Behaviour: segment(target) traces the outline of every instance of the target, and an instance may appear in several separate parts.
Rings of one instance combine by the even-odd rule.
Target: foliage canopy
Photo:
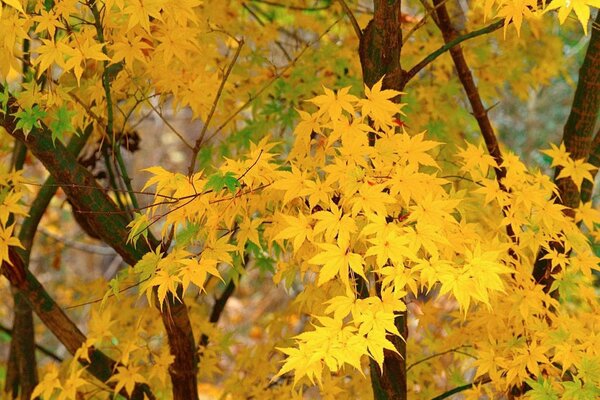
[[[126,398],[311,398],[442,399],[460,392],[463,398],[592,399],[600,397],[600,312],[594,272],[599,270],[600,213],[594,206],[593,185],[600,161],[600,132],[595,131],[600,109],[600,13],[590,21],[597,0],[431,2],[397,1],[350,1],[52,0],[1,0],[0,9],[0,118],[2,134],[0,180],[0,255],[4,297],[13,296],[14,307],[4,301],[0,317],[13,316],[13,329],[3,328],[11,353],[1,370],[6,392],[47,399],[108,398],[116,393]],[[545,139],[564,124],[563,136],[539,149],[510,148],[497,140],[512,132],[499,127],[520,123],[509,107],[526,107],[567,82],[575,92],[572,106],[554,102],[528,133]],[[36,232],[65,241],[78,226],[88,235],[78,247],[98,250],[97,240],[110,247],[115,267],[97,262],[81,277],[82,257],[61,257],[63,249],[51,248]],[[35,343],[54,334],[70,357]],[[234,304],[257,309],[248,325],[250,311],[226,312]],[[38,364],[34,350],[38,345],[52,361]],[[550,114],[571,106],[566,122]],[[189,123],[185,130],[176,124],[183,114]],[[38,259],[51,253],[52,266]],[[151,156],[162,152],[170,157],[167,161]],[[498,111],[483,105],[499,102]]]

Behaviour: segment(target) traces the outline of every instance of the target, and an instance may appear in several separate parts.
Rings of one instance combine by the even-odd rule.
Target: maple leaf
[[[46,112],[40,108],[36,103],[33,107],[22,110],[17,112],[13,114],[17,119],[16,128],[21,129],[26,137],[32,129],[37,128],[41,128],[40,120],[46,116]]]
[[[348,275],[349,271],[348,267],[366,280],[363,267],[364,261],[360,254],[350,252],[348,248],[343,248],[337,245],[325,243],[321,243],[317,245],[324,251],[317,254],[308,261],[310,264],[322,265],[319,275],[317,286],[320,286],[329,281],[339,274],[341,280],[349,287],[349,282]]]
[[[201,255],[207,259],[212,259],[232,265],[233,263],[233,259],[230,253],[237,250],[236,246],[229,243],[232,234],[228,234],[221,237],[216,240],[212,240],[208,241]]]
[[[127,240],[128,243],[132,243],[135,247],[140,236],[147,238],[148,233],[148,229],[151,224],[148,218],[148,214],[135,213],[134,217],[130,223],[126,227],[130,229]]]
[[[25,14],[25,12],[22,5],[20,0],[2,0],[2,2],[13,7],[22,13]],[[0,4],[0,16],[1,14],[1,2]]]
[[[395,97],[406,93],[390,89],[382,90],[383,76],[379,81],[374,84],[370,90],[366,85],[364,87],[366,99],[359,100],[359,104],[361,105],[361,113],[363,117],[368,115],[373,120],[375,129],[379,129],[385,126],[392,126],[394,123],[394,117],[398,114],[404,115],[401,110],[405,105],[391,101]]]
[[[488,154],[487,150],[484,149],[481,143],[477,146],[467,142],[465,149],[459,149],[456,155],[464,160],[460,170],[469,173],[472,175],[474,171],[478,171],[483,172],[486,176],[488,168],[497,168],[498,166],[496,162],[492,156]]]
[[[61,143],[64,139],[64,134],[67,133],[74,132],[75,130],[71,122],[72,118],[76,114],[74,111],[70,111],[63,105],[55,111],[55,112],[52,116],[53,120],[49,126],[53,143],[54,143],[57,138]]]
[[[124,14],[128,15],[129,19],[127,29],[128,31],[138,24],[147,32],[151,32],[150,25],[150,17],[158,20],[162,20],[161,10],[163,9],[165,2],[164,0],[133,0],[122,10]]]
[[[353,218],[346,214],[344,214],[342,209],[331,203],[330,206],[330,210],[316,212],[311,216],[318,221],[314,228],[314,233],[317,234],[324,232],[324,238],[326,242],[333,242],[335,238],[341,247],[349,246],[351,234],[357,232],[357,225]]]
[[[13,236],[13,232],[15,224],[9,226],[5,226],[2,224],[0,224],[0,262],[6,262],[10,265],[12,265],[9,256],[9,247],[13,246],[18,247],[22,249],[24,248],[20,241],[17,237]]]
[[[84,379],[81,376],[86,369],[80,368],[74,373],[71,373],[69,377],[65,381],[62,386],[61,391],[58,396],[56,400],[64,400],[73,399],[77,398],[77,394],[81,392],[82,387],[89,383]]]
[[[501,3],[500,8],[496,15],[498,17],[505,18],[504,31],[504,36],[506,39],[506,31],[511,22],[512,22],[517,32],[517,35],[520,36],[520,30],[524,16],[527,19],[533,17],[534,13],[532,10],[537,10],[537,0],[506,0]]]
[[[406,235],[400,235],[398,232],[392,231],[391,232],[378,234],[375,238],[368,240],[373,244],[368,247],[365,256],[376,255],[376,262],[379,267],[383,267],[390,260],[397,266],[403,265],[404,260],[408,258],[413,259],[417,258],[411,246],[411,239]]]
[[[274,240],[289,239],[293,239],[293,247],[294,253],[297,253],[300,248],[305,241],[312,241],[314,233],[310,220],[311,216],[306,216],[300,212],[297,217],[283,214],[278,215],[284,220],[287,227],[285,228],[274,237]]]
[[[34,65],[39,66],[37,76],[38,78],[49,68],[54,64],[62,68],[66,69],[65,59],[67,55],[72,55],[72,49],[65,42],[66,38],[62,38],[57,40],[41,39],[42,44],[36,48],[36,53],[40,54],[34,59]]]
[[[600,0],[553,0],[546,8],[544,12],[558,9],[558,16],[560,24],[562,25],[571,12],[574,10],[577,18],[581,24],[585,35],[587,35],[587,27],[590,16],[590,7],[600,8]]]
[[[562,168],[556,179],[566,178],[570,178],[577,187],[578,190],[581,190],[581,185],[584,179],[585,179],[593,183],[594,182],[594,178],[590,171],[594,171],[598,168],[592,164],[586,163],[584,159],[576,160],[569,160]]]
[[[201,291],[205,291],[204,285],[208,274],[214,276],[224,282],[217,268],[217,261],[213,259],[208,259],[202,256],[199,260],[195,258],[189,259],[182,259],[178,262],[185,266],[179,270],[178,275],[181,281],[183,292],[187,289],[190,283],[192,283],[198,287]]]
[[[148,51],[153,48],[149,39],[144,36],[139,34],[139,32],[129,31],[125,37],[116,38],[113,44],[109,47],[112,51],[112,55],[111,59],[113,63],[117,63],[124,59],[126,65],[132,66],[135,60],[142,62],[146,62],[146,55]]]
[[[168,293],[172,294],[175,298],[179,298],[177,291],[177,286],[181,283],[181,279],[178,275],[173,274],[166,270],[160,269],[156,273],[149,281],[144,283],[140,288],[141,292],[146,292],[150,304],[151,296],[151,288],[157,286],[157,294],[159,303],[161,310],[165,299]]]
[[[531,387],[531,390],[527,393],[526,398],[529,400],[559,400],[559,393],[553,388],[551,380],[541,377],[536,381],[529,379],[526,380],[527,384]]]
[[[350,87],[343,88],[336,92],[324,87],[325,94],[317,96],[307,101],[316,104],[319,108],[319,115],[328,114],[331,120],[335,121],[339,120],[343,110],[344,110],[352,115],[354,114],[354,104],[359,101],[356,96],[349,94]]]
[[[42,396],[44,398],[51,398],[55,391],[62,391],[62,386],[59,377],[59,370],[55,364],[49,364],[48,370],[46,371],[41,380],[35,388],[31,394],[31,398],[38,398],[38,396]]]
[[[575,208],[575,218],[576,222],[582,222],[589,228],[587,229],[593,230],[595,224],[600,224],[600,211],[593,207],[593,202],[588,202],[586,203],[580,203],[579,207]]]
[[[116,382],[114,392],[117,393],[124,388],[127,393],[131,395],[135,387],[135,383],[145,383],[146,381],[144,377],[138,372],[139,367],[133,366],[118,366],[117,371],[107,382]]]

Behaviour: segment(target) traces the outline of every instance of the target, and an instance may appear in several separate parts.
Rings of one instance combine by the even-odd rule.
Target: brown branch
[[[352,11],[348,6],[345,0],[338,0],[344,12],[348,17],[349,18],[356,35],[359,40],[361,40],[362,36],[362,31]]]
[[[329,4],[322,6],[306,7],[290,5],[274,2],[266,0],[251,0],[249,1],[263,4],[274,7],[283,8],[296,11],[321,11],[326,10],[332,6]]]
[[[479,127],[489,154],[493,157],[498,167],[494,168],[499,188],[506,193],[508,191],[504,184],[503,180],[506,176],[506,169],[503,165],[503,159],[499,145],[488,115],[488,111],[484,106],[477,87],[474,80],[473,75],[467,63],[460,45],[454,45],[449,49],[451,57],[453,61],[460,81],[466,93],[474,115]],[[444,41],[447,45],[455,40],[459,37],[451,22],[446,6],[442,0],[435,0],[433,1],[437,18],[436,22],[442,34]],[[490,32],[500,27],[504,22],[501,20],[479,31],[481,34]],[[507,234],[513,243],[517,243],[517,238],[513,227],[509,224],[506,228]],[[505,217],[510,212],[505,206],[502,211]]]
[[[63,359],[50,350],[45,347],[41,345],[36,343],[35,345],[36,349],[42,353],[55,361],[59,362],[59,363],[63,361]],[[11,329],[1,324],[0,325],[0,331],[2,331],[11,336],[13,335],[13,329]]]
[[[56,303],[50,296],[45,289],[29,270],[25,269],[22,258],[18,255],[15,247],[9,247],[9,259],[11,263],[3,262],[0,271],[8,279],[12,286],[16,288],[22,293],[45,326],[52,332],[67,349],[71,355],[75,355],[80,348],[85,345],[87,339],[77,326]],[[107,381],[112,377],[118,363],[95,348],[91,347],[87,352],[87,358],[83,357],[78,360],[92,375],[113,388],[115,384]],[[155,398],[147,385],[143,384],[136,384],[133,394],[129,397],[123,389],[120,393],[127,398],[142,400],[145,396],[151,399]]]
[[[600,168],[600,128],[596,133],[593,140],[587,162],[593,165],[597,168]],[[581,202],[586,203],[591,200],[594,187],[594,183],[585,180],[582,184],[581,195]],[[599,169],[597,169],[591,172],[593,178],[595,179]]]
[[[16,121],[12,115],[18,110],[14,97],[9,100],[9,112],[0,117],[0,126],[4,127],[9,134],[25,144],[34,156],[40,160],[56,181],[60,182],[71,203],[79,210],[89,212],[88,221],[100,238],[114,249],[128,264],[133,265],[152,249],[158,247],[158,242],[150,234],[148,243],[144,242],[138,243],[138,248],[127,242],[129,217],[119,213],[118,207],[107,194],[100,188],[91,172],[79,164],[60,142],[52,143],[51,136],[44,128],[40,129],[34,128],[26,137],[22,130],[16,128]],[[173,385],[173,394],[175,399],[198,399],[197,390],[184,394],[178,388],[196,387],[197,377],[188,372],[197,360],[193,335],[187,309],[184,303],[168,296],[166,309],[161,312],[174,361],[169,370]],[[36,306],[36,302],[43,301],[40,297],[27,298]],[[76,332],[69,334],[79,340],[86,339]],[[56,323],[54,319],[44,323]],[[63,311],[59,309],[65,319]]]
[[[600,33],[599,29],[593,29],[585,56],[579,72],[579,77],[573,101],[572,107],[563,131],[563,140],[571,158],[577,160],[582,159],[589,160],[597,166],[600,162],[600,140],[598,133],[594,139],[594,128],[600,112],[600,49]],[[579,206],[580,201],[590,199],[594,184],[585,182],[581,194],[570,178],[556,179],[561,169],[557,167],[555,174],[555,181],[559,194],[554,201],[566,206],[565,215],[574,216],[574,208]],[[554,279],[553,274],[560,272],[560,266],[554,268],[550,259],[544,259],[550,249],[565,254],[564,244],[556,241],[549,242],[549,249],[542,248],[538,253],[533,270],[533,276],[537,283],[543,285],[545,293],[550,293]],[[600,25],[600,11],[596,16],[595,23]],[[557,297],[557,292],[552,293]]]

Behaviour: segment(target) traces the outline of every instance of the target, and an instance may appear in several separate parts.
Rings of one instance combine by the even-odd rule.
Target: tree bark
[[[585,57],[579,72],[579,77],[573,101],[572,107],[563,131],[563,142],[572,159],[577,160],[581,159],[588,160],[594,165],[600,164],[600,139],[598,134],[594,137],[594,129],[600,113],[600,32],[599,28],[593,28]],[[574,208],[578,207],[581,201],[589,201],[593,188],[593,183],[584,182],[581,194],[570,178],[556,179],[561,169],[557,168],[555,172],[555,180],[559,194],[554,201],[567,207],[565,214],[574,217]],[[548,253],[547,249],[540,249],[534,265],[533,276],[537,283],[543,285],[545,293],[550,293],[554,279],[553,274],[559,272],[559,266],[553,268],[551,260],[542,258]],[[564,254],[564,246],[557,241],[550,244],[550,248]],[[598,12],[595,19],[595,25],[600,24],[600,12]]]
[[[400,61],[402,42],[401,19],[401,0],[374,0],[374,13],[373,17],[364,30],[359,43],[359,54],[363,76],[363,81],[366,86],[371,87],[383,77],[382,88],[400,91],[404,85],[404,72],[401,67]],[[375,400],[407,400],[406,361],[406,340],[408,333],[406,322],[407,318],[406,312],[397,314],[395,322],[402,338],[390,334],[388,338],[394,345],[399,353],[386,350],[384,352],[383,370],[380,370],[375,362],[371,362],[370,374]],[[371,144],[374,144],[375,136],[371,135],[369,139]],[[368,295],[368,291],[361,291],[362,295]],[[398,97],[395,101],[401,101]]]

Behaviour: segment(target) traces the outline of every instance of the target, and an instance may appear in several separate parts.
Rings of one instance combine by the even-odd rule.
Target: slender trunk
[[[402,43],[401,18],[401,0],[374,0],[374,16],[362,33],[359,46],[359,53],[364,82],[369,88],[383,77],[383,89],[392,89],[400,91],[403,86],[404,72],[401,68],[400,59]],[[371,362],[370,374],[375,400],[407,400],[406,361],[406,340],[408,333],[406,321],[408,316],[405,311],[396,316],[396,325],[403,338],[391,335],[387,338],[394,344],[398,353],[387,350],[384,351],[383,371],[375,363]],[[375,136],[370,136],[370,143],[374,144]],[[362,291],[364,295],[369,293]]]

